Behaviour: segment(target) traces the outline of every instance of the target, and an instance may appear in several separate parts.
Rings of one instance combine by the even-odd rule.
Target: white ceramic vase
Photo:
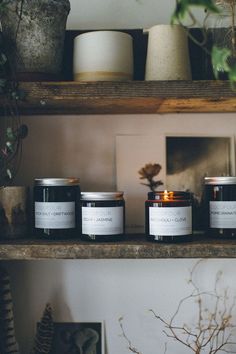
[[[188,47],[188,38],[185,29],[179,25],[157,25],[147,30],[143,30],[149,34],[148,43],[147,56],[146,63],[145,80],[191,80],[191,71]]]
[[[74,41],[74,54],[73,63],[74,81],[120,81],[131,80],[133,77],[133,41],[131,35],[118,31],[96,31],[92,32],[87,32],[76,37]]]

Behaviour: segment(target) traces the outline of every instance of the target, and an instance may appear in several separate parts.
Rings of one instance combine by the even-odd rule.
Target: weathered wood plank
[[[148,82],[144,81],[114,82],[71,82],[21,82],[20,86],[26,93],[26,97],[25,101],[19,103],[20,110],[21,114],[33,115],[42,114],[118,114],[151,113],[206,112],[236,112],[236,93],[232,91],[227,81],[152,81]]]
[[[196,237],[192,242],[175,244],[167,244],[153,243],[145,241],[144,236],[129,236],[126,241],[115,243],[92,243],[72,240],[68,241],[61,241],[19,240],[14,242],[8,243],[2,241],[0,244],[0,260],[24,260],[57,259],[148,259],[171,258],[236,258],[236,240],[220,240],[206,239],[202,237]]]

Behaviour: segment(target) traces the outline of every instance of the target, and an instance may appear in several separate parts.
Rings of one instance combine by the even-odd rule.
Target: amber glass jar
[[[205,195],[204,197],[206,209],[207,223],[207,227],[209,235],[218,237],[227,238],[236,238],[236,177],[205,177]]]
[[[38,237],[45,237],[54,239],[57,238],[67,238],[78,234],[79,216],[80,216],[79,209],[80,192],[79,181],[77,178],[41,178],[39,179],[35,179],[34,192],[34,224],[35,232]]]
[[[159,192],[148,192],[148,199],[145,204],[145,215],[146,223],[145,221],[146,236],[148,240],[160,242],[169,242],[190,241],[192,233],[192,201],[191,194],[186,192],[182,192],[174,191],[176,192],[161,191]]]
[[[84,240],[97,241],[117,241],[122,240],[124,236],[125,214],[125,203],[123,197],[123,192],[81,192],[81,210],[82,232],[82,237]]]

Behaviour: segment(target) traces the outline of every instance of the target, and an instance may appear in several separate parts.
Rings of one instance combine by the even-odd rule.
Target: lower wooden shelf
[[[128,235],[126,240],[118,243],[93,243],[76,240],[66,240],[58,241],[46,240],[24,239],[10,242],[4,241],[0,241],[0,260],[33,260],[56,259],[148,259],[171,258],[236,258],[236,240],[219,240],[211,239],[201,236],[195,236],[191,242],[170,244],[154,243],[146,241],[144,235]]]

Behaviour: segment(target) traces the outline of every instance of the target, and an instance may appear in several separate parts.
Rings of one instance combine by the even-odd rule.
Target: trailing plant
[[[176,6],[171,19],[171,24],[177,23],[184,26],[184,20],[189,17],[192,21],[191,25],[197,25],[203,29],[203,41],[199,42],[188,32],[191,39],[202,47],[205,52],[210,55],[211,59],[212,67],[215,78],[219,79],[221,72],[225,73],[230,81],[232,88],[234,89],[236,78],[236,44],[235,21],[235,12],[236,0],[176,0]],[[230,24],[228,36],[230,37],[230,46],[213,44],[212,48],[210,51],[207,46],[206,25],[207,18],[213,13],[218,19],[223,18],[227,15],[230,19]],[[206,14],[203,24],[199,26],[198,22],[192,11],[193,7],[198,7],[203,8]]]
[[[18,83],[15,76],[14,64],[8,58],[8,46],[3,34],[1,23],[1,14],[7,9],[7,5],[13,1],[11,0],[2,0],[0,3],[0,98],[3,103],[2,110],[3,118],[1,119],[0,142],[0,185],[5,185],[11,183],[17,172],[20,164],[22,149],[22,140],[27,136],[28,130],[27,126],[22,123],[18,108],[18,101],[24,98],[24,92],[18,88]],[[19,16],[19,21],[21,20],[21,16]],[[23,0],[21,1],[23,5]]]

